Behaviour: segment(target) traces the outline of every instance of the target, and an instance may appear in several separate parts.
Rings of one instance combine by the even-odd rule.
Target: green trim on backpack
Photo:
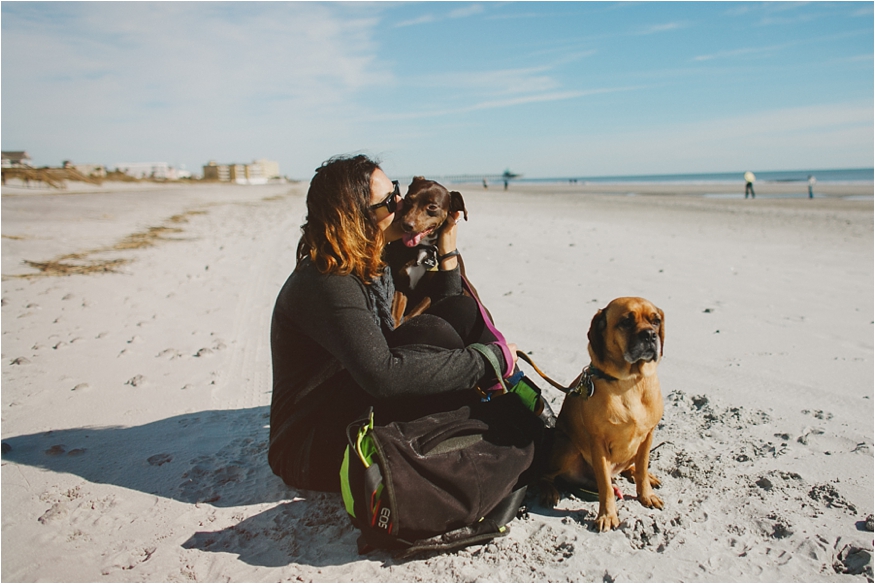
[[[477,343],[469,346],[482,354],[492,366],[496,376],[505,392],[516,394],[523,404],[532,412],[537,412],[539,407],[540,392],[524,375],[513,387],[509,387],[505,380],[501,376],[501,368],[497,357],[494,352],[485,345]]]
[[[508,391],[517,395],[525,406],[531,411],[533,412],[537,411],[540,395],[536,389],[529,385],[529,381],[526,377],[522,377],[518,383]]]
[[[342,497],[344,502],[344,506],[348,514],[353,517],[356,517],[354,509],[354,499],[349,482],[349,469],[350,447],[347,447],[344,452],[344,455],[340,470],[341,490]]]
[[[374,428],[374,422],[373,411],[371,411],[367,422],[360,427],[357,433],[355,444],[355,453],[366,469],[373,464],[376,447],[369,433]],[[357,517],[354,510],[355,504],[355,499],[349,481],[349,469],[352,446],[350,445],[345,449],[340,471],[341,491],[345,508],[351,517]],[[379,499],[382,489],[382,484],[377,493],[377,499]]]

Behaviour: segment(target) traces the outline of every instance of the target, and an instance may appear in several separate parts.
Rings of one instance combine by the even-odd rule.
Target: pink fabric
[[[513,374],[514,366],[514,361],[506,340],[500,331],[497,330],[483,305],[472,290],[466,278],[462,276],[462,283],[465,289],[477,303],[479,309],[482,317],[487,328],[497,340],[497,344],[502,351],[507,369],[503,375],[504,378],[508,378]],[[496,389],[500,388],[500,384],[497,384]]]

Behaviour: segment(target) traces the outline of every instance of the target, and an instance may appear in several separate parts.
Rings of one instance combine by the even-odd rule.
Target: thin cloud
[[[641,31],[635,34],[644,35],[655,34],[688,28],[691,24],[684,22],[671,22],[668,23],[652,25]]]
[[[399,28],[424,24],[432,23],[438,20],[434,15],[430,14],[426,14],[414,19],[399,22],[394,25],[395,28]]]
[[[465,18],[483,13],[485,9],[481,4],[473,4],[462,8],[458,8],[451,11],[445,16],[439,16],[429,13],[416,18],[398,22],[393,25],[395,28],[399,28],[437,23],[447,19],[458,19]]]
[[[697,56],[692,59],[694,61],[706,61],[750,55],[756,55],[765,53],[769,53],[785,49],[797,43],[789,43],[787,44],[770,46],[766,47],[750,47],[735,49]]]
[[[449,14],[449,18],[455,19],[460,18],[464,18],[483,13],[485,10],[483,6],[479,4],[473,4],[466,7],[453,10]]]
[[[602,88],[583,90],[562,91],[521,96],[504,99],[487,100],[466,106],[436,110],[391,114],[376,117],[374,121],[405,120],[410,120],[462,114],[478,111],[511,107],[528,104],[561,101],[579,98],[594,95],[642,89],[642,87],[621,87],[619,88]]]

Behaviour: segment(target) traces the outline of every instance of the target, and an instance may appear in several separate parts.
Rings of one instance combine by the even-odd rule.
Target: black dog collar
[[[571,389],[569,393],[577,395],[586,398],[592,397],[595,390],[594,383],[594,379],[600,379],[608,381],[616,381],[616,378],[605,373],[591,364],[585,367],[581,373],[577,384]]]

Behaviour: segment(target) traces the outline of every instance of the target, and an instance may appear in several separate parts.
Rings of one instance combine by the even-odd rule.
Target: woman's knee
[[[464,348],[465,344],[456,329],[448,322],[440,316],[425,313],[417,316],[409,320],[393,331],[387,338],[388,343],[390,347],[397,347],[405,345],[420,344],[435,346],[447,349],[455,349]]]

